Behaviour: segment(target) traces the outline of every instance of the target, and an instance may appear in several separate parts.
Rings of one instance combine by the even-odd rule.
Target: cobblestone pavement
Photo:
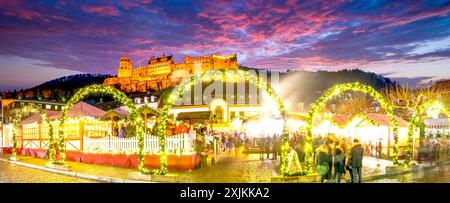
[[[253,154],[247,155],[241,154],[235,155],[237,154],[233,151],[221,153],[219,160],[213,166],[199,169],[184,173],[179,173],[183,178],[184,181],[189,182],[221,183],[271,183],[271,175],[277,175],[278,171],[277,170],[279,164],[279,160],[267,159],[266,155],[264,155],[265,160],[260,160],[259,154]],[[362,169],[363,176],[376,175],[385,173],[385,166],[391,164],[391,162],[382,160],[378,160],[370,158],[365,158],[363,170]],[[350,178],[349,172],[342,177],[343,178],[342,182],[348,182]],[[269,158],[273,158],[271,154]]]
[[[210,167],[202,168],[192,171],[183,173],[179,173],[183,178],[183,180],[187,182],[206,183],[271,183],[270,177],[276,173],[277,163],[278,165],[280,159],[276,160],[271,159],[259,160],[259,154],[253,154],[245,155],[241,154],[237,156],[233,151],[227,152],[221,154],[221,158],[215,164]]]
[[[0,182],[3,183],[95,183],[96,181],[87,180],[74,177],[47,172],[35,169],[33,169],[4,162],[0,162]]]
[[[191,171],[169,171],[169,173],[179,174],[182,178],[183,182],[206,183],[271,183],[271,175],[277,175],[278,172],[279,160],[267,159],[266,155],[264,155],[265,160],[260,160],[260,154],[244,154],[231,150],[232,151],[222,152],[217,162],[210,167],[201,168]],[[71,167],[72,171],[79,173],[98,176],[120,179],[127,179],[130,172],[137,172],[137,169],[116,167],[107,165],[102,165],[88,164],[76,162],[67,162]],[[367,177],[369,175],[380,174],[384,173],[384,169],[387,162],[368,159],[364,159],[363,176]],[[47,160],[24,156],[19,156],[20,162],[44,167]],[[348,172],[343,178],[343,182],[348,181],[349,177]],[[10,155],[1,155],[1,158],[8,159]],[[271,154],[269,158],[273,158]],[[380,163],[380,167],[376,165]]]
[[[116,167],[108,165],[89,164],[77,162],[67,162],[68,165],[71,166],[71,170],[75,172],[92,175],[97,176],[101,176],[114,178],[127,179],[129,171],[130,172],[136,172],[137,170],[138,169],[128,168]],[[46,161],[48,160],[38,158],[26,157],[20,157],[20,161],[26,163],[41,166],[45,166]]]
[[[67,162],[68,165],[71,166],[71,170],[78,173],[86,174],[95,176],[99,176],[112,178],[123,179],[127,179],[130,172],[136,172],[137,169],[117,167],[106,165],[102,165],[90,164],[75,162]],[[48,160],[26,156],[19,156],[19,161],[25,163],[43,167]],[[1,157],[5,159],[9,159],[10,155],[1,155]]]
[[[370,182],[377,183],[450,183],[450,165],[444,165],[446,166],[438,167],[429,170],[419,171],[412,173],[411,173],[389,177],[372,181]]]

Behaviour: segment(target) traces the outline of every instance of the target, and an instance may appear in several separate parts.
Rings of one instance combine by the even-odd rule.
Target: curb
[[[80,173],[69,171],[63,171],[34,165],[21,162],[8,160],[0,157],[0,161],[17,165],[29,168],[31,168],[48,172],[64,175],[80,178],[85,179],[98,181],[108,183],[148,183],[150,182],[138,181],[132,181],[127,179],[113,178],[101,176],[97,176]]]

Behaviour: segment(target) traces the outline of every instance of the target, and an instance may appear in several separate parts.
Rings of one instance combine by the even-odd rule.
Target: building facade
[[[172,55],[166,56],[164,53],[161,58],[153,57],[149,59],[147,65],[135,68],[133,66],[131,59],[127,57],[121,57],[117,74],[117,77],[108,78],[104,81],[104,85],[113,86],[125,92],[146,92],[150,90],[155,91],[160,91],[167,88],[176,86],[180,82],[182,78],[194,74],[194,66],[197,64],[201,66],[201,71],[205,72],[209,70],[238,70],[237,57],[235,53],[229,56],[219,56],[213,54],[199,57],[184,56],[184,62],[176,64]]]
[[[34,104],[42,108],[42,109],[56,111],[62,111],[62,110],[66,103],[48,101],[32,100],[26,100],[18,99],[16,100],[9,100],[11,101],[2,106],[2,119],[3,123],[12,123],[15,116],[19,111],[21,108],[29,104]]]

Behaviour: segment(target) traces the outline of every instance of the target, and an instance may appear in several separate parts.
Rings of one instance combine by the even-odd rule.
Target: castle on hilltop
[[[125,92],[145,92],[149,90],[156,91],[160,91],[166,88],[175,86],[180,82],[182,77],[191,76],[194,72],[194,64],[198,64],[201,65],[202,72],[210,70],[221,70],[225,69],[230,70],[238,70],[237,59],[237,55],[233,54],[229,56],[219,56],[214,54],[197,57],[192,57],[188,55],[184,56],[184,63],[175,64],[172,55],[168,56],[164,54],[158,58],[154,56],[148,60],[147,65],[134,68],[133,67],[131,59],[127,57],[121,57],[120,59],[117,77],[111,77],[104,80],[104,85],[113,86]]]

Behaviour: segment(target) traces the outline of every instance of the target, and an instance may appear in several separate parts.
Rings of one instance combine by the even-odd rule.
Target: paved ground
[[[3,183],[94,183],[97,181],[93,181],[74,177],[52,173],[20,166],[13,164],[9,164],[5,162],[0,162],[0,182]]]
[[[216,163],[210,167],[202,168],[193,171],[182,173],[180,174],[186,182],[207,183],[258,183],[265,182],[269,183],[272,175],[276,173],[277,164],[279,163],[279,160],[267,159],[261,161],[258,154],[243,155],[241,154],[237,156],[232,152],[227,153],[223,153]]]
[[[185,177],[182,179],[188,182],[211,183],[271,183],[271,175],[277,175],[278,171],[277,170],[279,164],[279,160],[273,160],[271,154],[268,160],[265,154],[264,156],[265,160],[260,160],[260,154],[253,154],[247,155],[238,153],[238,155],[233,151],[229,151],[221,154],[219,160],[213,166],[179,174]],[[370,158],[366,158],[364,161],[363,176],[377,175],[385,173],[385,167],[392,164],[390,161],[378,160]],[[349,181],[350,175],[348,173],[343,177],[343,181]]]
[[[370,182],[377,183],[450,183],[450,165],[444,165],[446,166],[439,167],[429,170],[406,174],[390,177],[376,180]]]
[[[136,169],[118,167],[114,167],[109,165],[103,165],[89,164],[77,162],[67,162],[67,164],[71,166],[71,170],[78,173],[86,174],[95,176],[99,176],[120,179],[127,179],[130,172],[135,172],[138,170]],[[44,167],[48,160],[26,156],[19,156],[19,161],[25,163]],[[9,159],[10,155],[2,155],[1,157],[5,159]]]
[[[219,157],[218,161],[210,167],[201,168],[191,171],[169,171],[169,173],[175,173],[180,175],[185,182],[210,183],[250,183],[270,183],[271,175],[277,175],[277,169],[279,164],[279,160],[268,159],[264,156],[265,160],[260,160],[260,154],[254,154],[246,155],[241,153],[237,153],[234,151],[223,152]],[[64,175],[56,174],[9,164],[2,162],[2,167],[0,167],[0,182],[80,182],[81,180],[85,182],[94,182]],[[76,162],[67,162],[72,167],[72,171],[77,173],[116,179],[127,179],[129,172],[137,172],[137,169],[123,168],[106,165],[102,165],[88,164]],[[430,173],[425,178],[422,174],[404,175],[393,178],[385,178],[374,182],[433,182],[437,181],[450,182],[450,178],[448,173],[443,173],[437,169],[436,172]],[[364,158],[363,176],[366,177],[373,175],[385,174],[385,166],[393,164],[388,161]],[[38,166],[44,167],[47,160],[23,156],[19,156],[21,162]],[[347,173],[343,178],[343,182],[348,181],[350,175]],[[8,159],[10,155],[0,155],[0,158]],[[437,178],[442,176],[449,179]]]

